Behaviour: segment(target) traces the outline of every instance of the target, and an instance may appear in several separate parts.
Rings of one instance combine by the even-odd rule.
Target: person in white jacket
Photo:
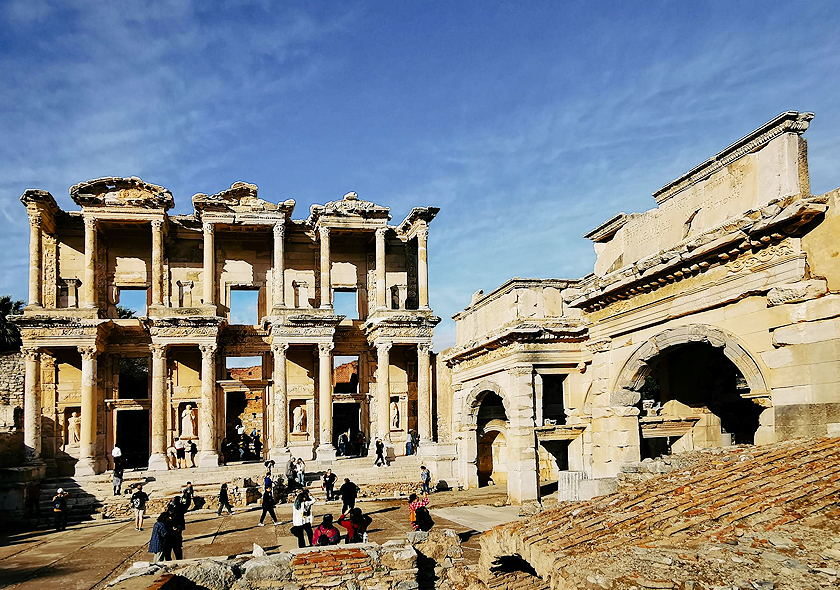
[[[308,490],[305,489],[298,494],[293,505],[293,518],[291,532],[298,540],[298,547],[302,547],[311,546],[313,541],[313,533],[312,524],[313,520],[312,511],[312,507],[316,501],[310,497]],[[304,539],[304,531],[308,539],[308,545]]]

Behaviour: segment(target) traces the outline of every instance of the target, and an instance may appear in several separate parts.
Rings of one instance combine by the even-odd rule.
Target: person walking
[[[377,466],[387,465],[384,455],[384,444],[380,438],[377,438],[375,444],[375,449],[376,455],[374,465]]]
[[[296,481],[296,459],[292,456],[286,466],[286,470],[287,486],[290,490],[293,488]]]
[[[431,477],[431,473],[424,464],[421,467],[420,481],[421,485],[421,493],[427,495],[431,492],[430,487]]]
[[[228,487],[227,483],[222,483],[219,494],[219,508],[216,515],[220,516],[222,512],[223,508],[227,508],[229,515],[233,515],[234,513],[229,500],[228,491]]]
[[[348,514],[342,514],[337,521],[339,525],[345,528],[347,532],[346,539],[346,544],[357,543],[364,542],[367,529],[372,522],[372,518],[368,515],[364,515],[360,508],[352,508]]]
[[[264,521],[266,514],[270,515],[275,526],[279,524],[276,517],[274,509],[274,498],[270,487],[265,487],[262,497],[262,512],[258,526],[264,526]]]
[[[194,440],[189,441],[189,452],[190,456],[191,468],[196,468],[197,466],[195,462],[195,458],[198,453],[198,449],[196,444]]]
[[[333,519],[332,515],[328,514],[323,516],[322,523],[314,529],[313,536],[313,545],[318,546],[337,545],[340,541],[341,535],[338,529],[333,524]]]
[[[63,488],[58,488],[55,495],[52,500],[54,516],[54,522],[56,531],[66,530],[68,508],[67,503],[68,494],[64,490]]]
[[[167,540],[165,548],[165,560],[169,561],[173,553],[177,561],[183,559],[183,533],[185,529],[185,517],[186,509],[181,501],[181,497],[177,496],[169,503],[168,510],[171,522],[171,526],[167,533]]]
[[[164,511],[159,516],[153,527],[148,550],[153,556],[152,563],[160,563],[165,560],[167,546],[169,533],[171,529],[171,517],[168,511]]]
[[[146,505],[149,497],[143,490],[143,485],[138,483],[136,491],[131,495],[131,503],[135,516],[135,531],[143,531],[142,527]]]
[[[260,460],[262,459],[262,449],[263,445],[259,433],[256,433],[253,439],[253,445],[254,453],[257,459]]]
[[[326,501],[332,501],[335,497],[334,488],[337,478],[330,468],[323,477],[323,482],[322,487],[326,494]]]
[[[297,482],[300,487],[305,488],[305,464],[302,458],[298,458],[296,465],[296,472]]]
[[[122,462],[119,457],[115,457],[115,465],[112,477],[113,495],[118,497],[121,493],[121,488],[123,481],[124,470],[122,464]]]
[[[429,501],[428,495],[424,495],[423,499],[418,499],[417,495],[413,493],[409,496],[409,519],[415,531],[421,530],[426,531],[430,530],[434,523],[427,508]]]
[[[351,482],[349,478],[345,478],[343,484],[339,489],[339,494],[343,503],[342,514],[346,514],[355,507],[356,500],[359,489],[355,483]]]
[[[315,502],[310,496],[308,490],[304,489],[298,494],[293,505],[293,525],[290,532],[298,539],[298,547],[300,548],[308,546],[304,540],[304,534],[305,532],[310,546],[313,542],[312,517],[312,507]]]
[[[194,490],[192,485],[189,480],[182,492],[182,496],[183,508],[184,512],[189,511],[190,507],[194,500]]]

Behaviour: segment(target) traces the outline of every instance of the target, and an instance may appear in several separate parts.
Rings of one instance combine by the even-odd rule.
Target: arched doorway
[[[479,487],[494,484],[507,484],[507,443],[505,433],[508,425],[507,418],[502,398],[496,393],[491,391],[481,393],[476,422],[478,439],[477,466]]]
[[[760,427],[759,415],[769,406],[769,393],[758,365],[733,335],[712,326],[696,324],[664,331],[639,347],[627,361],[619,376],[613,400],[617,405],[636,405],[640,410],[640,458],[655,457],[672,452],[734,444],[752,444]]]

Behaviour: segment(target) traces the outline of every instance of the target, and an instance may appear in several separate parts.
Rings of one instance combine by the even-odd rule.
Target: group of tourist
[[[166,456],[168,469],[178,469],[193,468],[197,467],[195,459],[198,453],[198,448],[194,439],[186,440],[176,437],[172,446],[167,449]],[[186,456],[189,455],[189,464]]]

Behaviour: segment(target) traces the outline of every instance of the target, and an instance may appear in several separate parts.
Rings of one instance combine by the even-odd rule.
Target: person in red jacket
[[[334,545],[339,543],[340,539],[340,533],[337,528],[333,525],[333,516],[328,514],[329,515],[324,515],[322,523],[314,530],[313,537],[313,545],[315,546]]]
[[[347,515],[342,514],[337,521],[339,525],[345,528],[347,532],[346,541],[347,544],[363,542],[366,531],[372,521],[371,517],[363,514],[360,508],[352,508]]]

